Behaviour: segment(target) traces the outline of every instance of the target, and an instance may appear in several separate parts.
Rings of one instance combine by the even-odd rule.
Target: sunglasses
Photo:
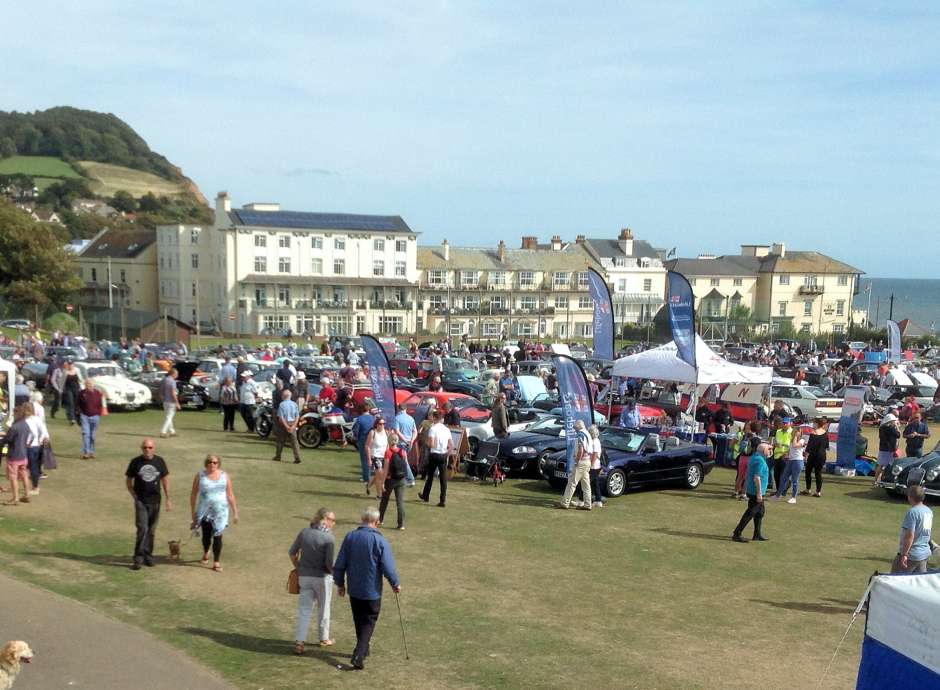
[[[211,460],[206,462],[207,465],[218,465],[219,463],[219,461],[215,460]]]
[[[151,446],[144,446],[140,447],[144,450],[149,449],[154,449],[154,446],[150,445]]]

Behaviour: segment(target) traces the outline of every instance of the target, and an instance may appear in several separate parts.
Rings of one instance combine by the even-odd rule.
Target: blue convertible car
[[[700,485],[704,477],[715,466],[706,445],[681,440],[675,437],[660,438],[658,434],[644,432],[634,429],[605,426],[599,430],[603,449],[600,478],[606,495],[612,497],[620,496],[630,488],[666,483],[675,483],[693,489]],[[546,456],[540,460],[539,469],[543,477],[557,489],[563,488],[567,482],[566,461],[566,451],[559,451]]]

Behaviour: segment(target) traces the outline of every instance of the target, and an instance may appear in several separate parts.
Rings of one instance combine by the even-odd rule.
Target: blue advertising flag
[[[860,422],[865,404],[866,387],[862,386],[847,386],[844,393],[842,412],[838,425],[837,446],[837,465],[849,468],[855,468],[857,440]]]
[[[362,343],[369,371],[369,377],[375,402],[381,416],[387,424],[391,423],[395,416],[395,393],[393,373],[386,352],[377,339],[369,335],[362,335]]]
[[[614,325],[612,303],[609,289],[603,277],[594,268],[589,268],[588,273],[589,294],[593,302],[594,315],[593,322],[593,348],[595,357],[605,359],[613,359],[614,347]]]
[[[555,355],[553,359],[555,366],[564,423],[567,454],[567,461],[566,466],[569,473],[573,471],[577,441],[577,433],[575,429],[575,422],[580,419],[588,428],[593,422],[593,402],[590,395],[588,383],[584,373],[579,364],[571,358],[563,355]]]
[[[893,363],[900,363],[901,359],[901,338],[899,324],[892,320],[887,320],[887,328],[889,336],[889,361]]]
[[[673,338],[680,358],[696,369],[695,340],[694,299],[691,287],[687,279],[682,274],[672,271],[668,271],[668,296],[669,318]]]

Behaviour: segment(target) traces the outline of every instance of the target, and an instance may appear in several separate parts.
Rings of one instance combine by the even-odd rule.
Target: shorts
[[[877,462],[878,466],[888,466],[892,463],[895,458],[894,451],[879,451],[877,457]]]
[[[380,458],[372,457],[370,464],[373,472],[381,470],[383,466],[384,462],[384,458]]]
[[[25,472],[27,466],[27,462],[26,458],[21,460],[7,460],[6,475],[9,481],[16,481],[18,472],[22,469]]]

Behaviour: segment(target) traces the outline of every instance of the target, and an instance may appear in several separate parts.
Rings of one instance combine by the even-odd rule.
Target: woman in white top
[[[386,452],[389,447],[389,437],[385,427],[385,421],[381,416],[377,416],[375,423],[366,440],[366,447],[371,464],[372,476],[366,488],[366,493],[370,496],[370,488],[375,485],[377,498],[381,498],[384,485],[384,476],[381,477],[381,482],[375,480],[384,466]]]
[[[32,488],[28,495],[39,495],[39,480],[45,476],[42,472],[42,446],[48,443],[49,437],[48,431],[45,421],[45,414],[42,404],[42,393],[34,392],[31,396],[32,414],[25,419],[26,423],[29,429],[29,434],[27,451],[28,467]],[[38,404],[36,400],[38,395]]]
[[[599,429],[596,425],[592,425],[589,429],[592,442],[592,447],[590,477],[593,502],[593,507],[603,507],[605,499],[601,490],[600,481],[599,477],[601,468],[602,446],[601,440],[599,437]]]

